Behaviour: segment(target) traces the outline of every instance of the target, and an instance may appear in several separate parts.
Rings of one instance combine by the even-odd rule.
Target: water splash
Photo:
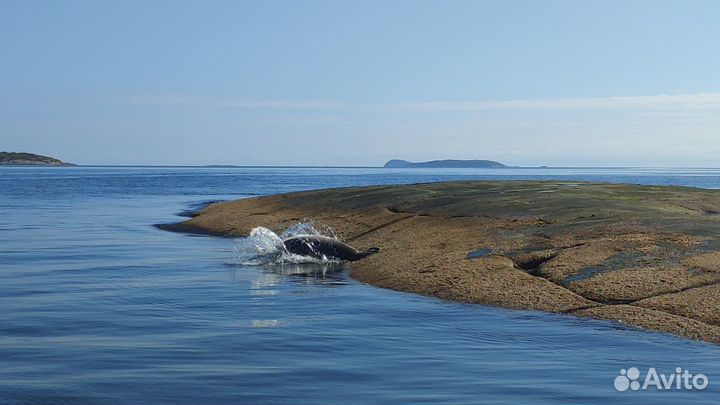
[[[281,233],[280,238],[282,239],[286,239],[290,237],[302,235],[314,235],[331,237],[337,240],[337,236],[334,228],[326,225],[320,225],[321,230],[318,230],[314,222],[310,221],[303,221],[289,227]]]
[[[318,230],[312,221],[304,221],[293,225],[284,230],[280,235],[265,227],[257,227],[253,229],[247,238],[238,238],[235,249],[237,253],[237,263],[244,265],[275,265],[312,263],[319,264],[335,263],[338,261],[325,258],[318,258],[294,254],[287,251],[283,244],[283,240],[294,236],[309,235],[327,236],[337,239],[334,228],[326,226],[321,227],[322,231]]]

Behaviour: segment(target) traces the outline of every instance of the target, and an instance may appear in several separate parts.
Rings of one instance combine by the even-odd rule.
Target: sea
[[[303,168],[264,167],[2,167],[0,173],[0,404],[107,404],[111,405],[182,404],[608,404],[696,404],[720,402],[720,346],[642,330],[618,323],[562,315],[456,303],[373,287],[351,279],[344,264],[283,264],[246,261],[247,240],[167,232],[154,225],[182,221],[191,212],[213,202],[304,190],[352,186],[466,180],[554,179],[720,188],[720,169],[614,168],[464,169]],[[646,385],[648,376],[677,377],[676,368],[697,377],[698,386]]]

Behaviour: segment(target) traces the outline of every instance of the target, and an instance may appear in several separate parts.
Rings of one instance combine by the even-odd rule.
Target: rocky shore
[[[242,236],[258,225],[280,230],[305,218],[334,227],[340,238],[358,247],[380,246],[381,253],[352,264],[352,278],[380,287],[442,298],[448,300],[530,310],[538,310],[618,321],[633,326],[720,344],[720,191],[675,187],[662,187],[555,181],[473,181],[318,190],[248,199],[210,205],[184,223],[163,226],[171,230],[208,233],[213,235]]]

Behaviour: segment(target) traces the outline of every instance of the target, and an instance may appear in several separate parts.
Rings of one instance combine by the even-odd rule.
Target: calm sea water
[[[720,188],[720,170],[610,169],[487,170],[222,168],[1,168],[0,178],[0,404],[201,404],[268,403],[366,404],[373,403],[717,403],[720,380],[720,347],[639,330],[613,323],[558,315],[452,303],[375,288],[355,282],[343,271],[294,276],[284,269],[236,265],[235,240],[164,232],[151,225],[182,220],[178,213],[211,201],[326,187],[468,179],[573,179]],[[613,381],[621,369],[633,366],[669,374],[677,367],[708,375],[710,387],[703,391],[615,391]]]

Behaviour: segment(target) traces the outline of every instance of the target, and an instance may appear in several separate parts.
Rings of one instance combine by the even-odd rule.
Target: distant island
[[[488,160],[456,160],[452,159],[440,160],[436,160],[416,163],[404,160],[394,159],[387,162],[384,166],[384,168],[506,168],[509,167],[499,162]]]
[[[10,165],[33,166],[76,166],[73,164],[64,162],[58,159],[46,156],[29,153],[5,152],[0,152],[0,165]]]

